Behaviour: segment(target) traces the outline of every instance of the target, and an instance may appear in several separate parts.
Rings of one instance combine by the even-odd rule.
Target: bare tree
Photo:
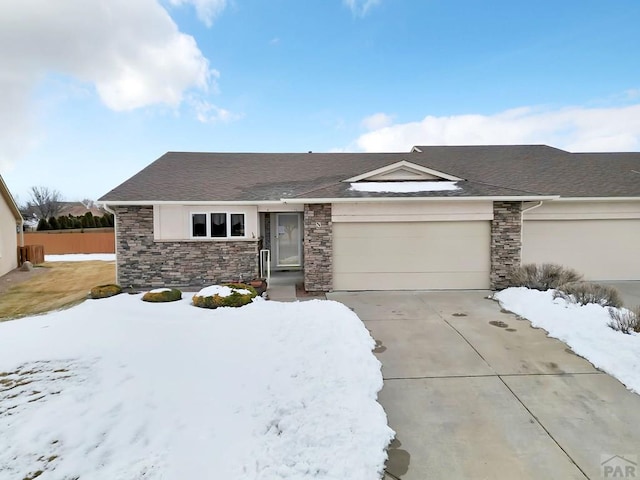
[[[62,197],[59,191],[42,186],[33,186],[30,190],[30,199],[27,204],[27,208],[32,211],[40,219],[47,219],[58,216],[62,208]]]
[[[81,202],[85,207],[86,209],[90,209],[94,207],[95,206],[95,202],[94,200],[85,198]]]

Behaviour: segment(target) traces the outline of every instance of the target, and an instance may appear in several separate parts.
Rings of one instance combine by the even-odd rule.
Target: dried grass
[[[53,310],[71,306],[87,298],[88,291],[96,285],[111,283],[115,282],[115,262],[89,261],[87,262],[55,262],[42,264],[47,271],[15,286],[10,287],[3,295],[0,304],[0,321],[31,315],[44,313]]]
[[[619,293],[615,287],[588,282],[573,282],[558,287],[554,296],[582,305],[586,305],[590,303],[606,306],[620,308],[623,303]]]
[[[510,277],[510,286],[516,287],[523,286],[531,289],[544,290],[553,289],[565,284],[579,281],[582,279],[582,275],[570,268],[555,264],[524,264],[512,270]]]

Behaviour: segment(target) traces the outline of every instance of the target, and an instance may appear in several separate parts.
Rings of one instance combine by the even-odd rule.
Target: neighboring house
[[[0,175],[0,276],[18,267],[17,252],[18,243],[17,238],[17,234],[22,224],[22,217],[16,203]]]
[[[76,217],[82,216],[89,212],[95,217],[103,216],[105,212],[99,206],[92,203],[76,201],[77,202],[61,202],[60,207],[61,207],[60,211],[57,216],[66,216],[70,215]]]
[[[222,281],[247,279],[258,275],[260,249],[270,249],[273,269],[303,269],[306,290],[469,289],[501,288],[507,284],[510,268],[524,262],[553,262],[572,267],[594,280],[639,280],[640,272],[640,153],[571,153],[543,145],[525,146],[414,147],[410,153],[168,153],[98,200],[116,212],[118,283],[136,286],[196,286]]]
[[[82,216],[89,212],[95,217],[100,217],[104,215],[105,211],[92,201],[74,201],[70,202],[64,201],[60,202],[56,202],[57,208],[56,218],[62,216],[68,216],[70,215],[76,217]],[[35,230],[40,218],[40,212],[38,208],[32,205],[28,205],[22,209],[22,214],[25,219],[25,225],[30,229]]]

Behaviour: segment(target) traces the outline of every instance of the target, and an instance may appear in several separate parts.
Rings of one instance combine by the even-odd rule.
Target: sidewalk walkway
[[[327,298],[343,302],[358,314],[377,341],[376,354],[383,364],[384,387],[379,398],[398,437],[390,447],[386,478],[407,480],[442,479],[600,479],[608,466],[638,468],[640,453],[640,397],[630,392],[615,379],[597,370],[588,362],[572,353],[562,342],[548,338],[543,330],[531,328],[529,322],[502,311],[497,303],[485,298],[489,292],[340,292],[328,294]]]

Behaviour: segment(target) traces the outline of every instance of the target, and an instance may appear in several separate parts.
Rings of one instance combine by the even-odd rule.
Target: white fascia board
[[[156,200],[142,201],[125,201],[109,200],[97,202],[99,205],[124,206],[138,206],[161,205],[177,205],[196,206],[219,205],[238,205],[245,206],[249,205],[253,206],[266,205],[279,205],[283,203],[281,200],[267,201],[214,201],[216,200],[208,201],[160,201]]]
[[[635,201],[640,201],[640,197],[559,197],[559,201],[576,202],[598,202]]]
[[[413,146],[411,150],[411,153],[422,153],[424,152],[417,147],[418,146]]]
[[[282,203],[301,204],[341,203],[365,203],[388,202],[402,202],[425,201],[520,201],[524,202],[529,201],[545,201],[556,200],[560,198],[559,196],[488,196],[466,197],[366,197],[334,198],[302,198],[282,199]]]
[[[447,174],[436,170],[413,163],[402,159],[401,161],[355,176],[342,181],[346,183],[356,182],[364,180],[370,177],[386,173],[405,167],[405,168],[417,171],[445,179],[451,181],[462,181],[464,179]]]
[[[12,212],[15,218],[17,224],[23,222],[23,218],[21,214],[18,206],[8,187],[0,174],[0,192],[5,199],[7,204],[9,208]]]

